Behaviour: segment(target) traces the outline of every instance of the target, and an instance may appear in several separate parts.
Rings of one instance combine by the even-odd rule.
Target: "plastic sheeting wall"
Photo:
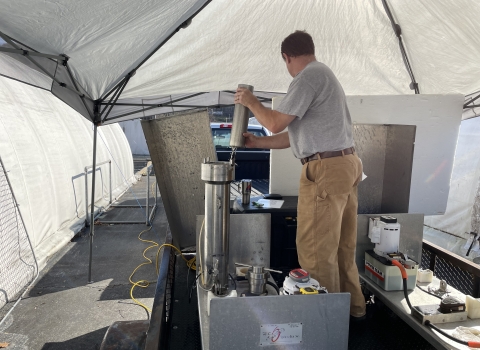
[[[84,167],[92,164],[93,125],[50,93],[6,78],[0,78],[0,156],[3,161],[31,241],[41,269],[52,254],[73,237],[83,225],[85,218],[85,186]],[[134,179],[133,174],[133,160],[126,137],[118,125],[98,127],[97,163],[112,159],[112,185],[114,198],[122,193]],[[96,196],[95,201],[97,207],[107,205],[109,196],[108,163],[97,168]],[[89,177],[89,198],[91,195],[91,171]]]
[[[475,210],[479,203],[478,193],[480,182],[480,159],[477,154],[480,154],[480,117],[462,121],[460,129],[451,181],[451,189],[448,197],[447,208],[445,214],[440,216],[429,216],[425,217],[425,224],[436,229],[448,232],[456,236],[468,239],[470,235],[465,232],[475,231],[479,234],[478,214]],[[455,237],[450,236],[450,244],[441,244],[452,250],[451,242],[455,241]]]

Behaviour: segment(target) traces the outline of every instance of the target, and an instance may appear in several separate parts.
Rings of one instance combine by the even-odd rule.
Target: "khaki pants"
[[[341,292],[347,292],[351,294],[350,314],[357,317],[365,315],[365,300],[360,288],[358,271],[355,261],[355,255],[357,232],[357,211],[358,207],[357,186],[361,178],[362,170],[361,162],[356,154],[311,161],[303,165],[301,177],[298,204],[298,221],[296,242],[299,261],[301,267],[310,273],[313,278],[318,280],[330,293]]]

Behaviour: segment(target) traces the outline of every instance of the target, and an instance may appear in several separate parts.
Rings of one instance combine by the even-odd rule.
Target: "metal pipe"
[[[243,134],[247,131],[249,116],[249,109],[241,104],[235,104],[231,134],[230,143],[230,147],[235,148],[241,148],[245,147],[245,140]],[[253,92],[253,86],[244,84],[239,84],[238,87],[247,89],[251,92]]]
[[[89,226],[88,209],[88,203],[89,205],[88,196],[88,169],[89,168],[85,167],[85,206],[85,226]]]
[[[157,198],[158,190],[157,183],[155,180],[155,201],[149,216],[149,221],[151,225],[153,218],[153,216],[157,208]],[[153,164],[152,165],[153,167]]]
[[[111,162],[111,160],[106,160],[108,161],[101,162],[96,164],[96,166],[98,166]],[[93,167],[94,166],[90,165],[85,167],[85,171],[86,171],[93,168]]]
[[[124,205],[118,204],[116,205],[112,205],[109,207],[115,208],[119,207],[130,208],[138,208],[138,205]]]
[[[92,194],[91,199],[92,197],[90,229],[89,260],[88,282],[92,284],[92,271],[93,249],[94,223],[94,214],[95,208],[94,204],[95,200],[95,180],[96,158],[97,136],[97,126],[95,123],[93,134],[94,132],[93,138],[94,136],[93,143],[93,161],[92,170],[93,168],[92,177]]]
[[[253,268],[253,265],[251,265],[235,262],[236,267],[237,266],[241,266],[244,267]],[[265,271],[273,272],[278,273],[284,273],[281,271],[268,268],[264,268]]]
[[[175,99],[168,102],[163,103],[165,104],[173,104],[173,103],[188,99],[201,95],[208,93],[206,92],[199,92],[201,93],[197,93],[180,98]],[[143,104],[129,103],[113,103],[118,106],[141,106],[145,107],[152,106],[159,106],[163,104],[149,104],[141,103]],[[104,105],[108,105],[113,104],[112,102],[101,102],[100,104]]]
[[[463,108],[465,108],[469,105],[475,101],[480,98],[480,94],[478,94],[478,95],[467,102],[463,105]]]
[[[85,174],[85,216],[86,214],[85,222],[85,226],[89,226],[91,221],[89,220],[88,215],[88,208],[89,204],[88,195],[88,170],[92,168],[93,166],[89,165],[90,166],[85,166],[84,170]],[[111,193],[111,188],[112,188],[111,183],[111,160],[110,160],[99,163],[95,165],[95,167],[108,163],[110,163],[110,193]],[[110,203],[112,203],[112,198],[111,194],[110,195]],[[94,143],[95,141],[95,136],[94,138]],[[92,181],[93,183],[93,179],[92,177]]]
[[[56,59],[62,61],[66,60],[64,56],[57,55],[47,54],[46,54],[30,50],[18,49],[8,48],[4,47],[0,47],[0,51],[23,55],[27,55],[34,56],[49,58]]]
[[[102,120],[103,121],[105,121],[107,118],[112,109],[128,83],[131,77],[132,76],[128,75],[125,80],[124,84],[121,87],[115,94],[112,98],[114,100],[112,105],[110,106],[106,106],[102,112],[100,114],[100,119],[107,108],[108,110]]]
[[[103,122],[110,112],[120,96],[120,95],[127,84],[130,78],[131,77],[127,76],[124,81],[122,85],[118,87],[117,91],[115,91],[115,92],[110,100],[111,102],[113,99],[113,103],[109,106],[105,106],[101,112],[100,111],[100,116],[99,116],[102,121]],[[106,115],[105,114],[105,118],[102,118],[103,114],[108,109],[109,109]]]
[[[98,221],[99,224],[143,224],[146,222],[142,220],[143,221]]]
[[[109,187],[110,193],[109,200],[109,204],[112,204],[112,163],[110,159],[109,164]]]
[[[200,255],[201,273],[206,277],[201,279],[202,288],[207,289],[214,287],[215,295],[226,295],[228,286],[229,233],[230,223],[230,184],[234,178],[234,167],[232,163],[228,162],[210,162],[209,159],[205,159],[201,166],[201,179],[205,181],[205,211],[204,234],[199,243],[203,248],[199,249]]]
[[[150,224],[151,225],[153,218],[154,213],[157,207],[156,203],[154,206],[153,206],[148,219]]]
[[[146,200],[146,224],[148,227],[149,223],[149,194],[150,180],[150,176],[149,174],[151,165],[149,166],[147,166],[146,174],[147,178],[146,185],[147,183]]]

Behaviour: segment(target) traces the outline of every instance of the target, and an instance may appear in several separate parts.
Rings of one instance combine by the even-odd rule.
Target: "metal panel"
[[[350,298],[349,293],[334,293],[329,294],[290,296],[239,297],[235,298],[214,298],[210,303],[209,350],[232,349],[240,350],[265,349],[261,344],[261,326],[268,324],[302,323],[302,343],[293,345],[279,345],[274,348],[317,349],[348,349],[348,341]]]
[[[397,218],[401,226],[400,241],[400,251],[408,255],[412,259],[420,264],[421,260],[422,250],[423,228],[424,214],[388,214]],[[360,272],[364,272],[364,254],[366,250],[374,249],[374,245],[368,237],[368,221],[370,217],[378,217],[380,214],[373,215],[361,214],[358,215],[357,230],[357,237],[356,260],[357,265]]]
[[[270,247],[271,219],[270,214],[232,214],[230,217],[229,256],[229,273],[235,273],[235,262],[253,265],[263,265],[270,268]],[[197,238],[200,231],[204,215],[197,215]]]
[[[384,178],[385,156],[387,129],[385,125],[365,125],[355,124],[353,130],[353,134],[356,150],[358,155],[362,160],[364,172],[368,177],[360,183],[358,189],[359,213],[380,213],[381,209]]]
[[[214,298],[211,303],[211,313],[208,317],[206,313],[207,303],[207,293],[198,288],[198,299],[203,349],[260,349],[265,347],[260,346],[260,334],[262,325],[271,324],[302,323],[302,343],[294,345],[296,349],[347,349],[349,324],[350,295],[346,293],[304,296],[276,296],[221,298]],[[239,262],[269,266],[270,250],[270,214],[235,214],[230,217],[231,224],[230,231],[230,254],[229,265],[230,271],[234,271],[234,261]],[[202,225],[203,216],[199,215],[197,219],[197,235]],[[293,345],[283,345],[289,348]]]
[[[407,213],[409,208],[410,190],[416,127],[408,125],[378,125],[354,124],[353,135],[357,152],[363,163],[364,172],[368,177],[359,184],[359,214],[388,213]]]
[[[195,233],[196,215],[204,213],[204,183],[201,179],[200,174],[202,159],[209,156],[211,160],[216,160],[216,155],[212,139],[208,115],[207,111],[195,111],[193,112],[180,112],[176,115],[153,120],[142,121],[142,125],[154,168],[167,217],[172,233],[173,243],[181,248],[195,245],[196,238]]]
[[[370,214],[392,212],[408,212],[409,205],[413,158],[413,148],[415,141],[415,132],[416,126],[412,125],[353,124],[353,136],[356,150],[363,163],[364,172],[368,177],[358,185],[358,197],[359,203],[358,210],[359,214]],[[284,195],[294,196],[298,195],[298,187],[301,170],[301,164],[290,151],[272,150],[271,155],[271,168],[270,191]]]
[[[388,126],[385,159],[384,182],[382,197],[382,213],[408,213],[410,197],[411,178],[413,163],[414,146],[415,142],[416,126],[404,125],[397,125],[393,126]]]
[[[152,310],[148,329],[145,340],[145,346],[140,349],[147,350],[154,350],[166,348],[169,325],[170,309],[172,293],[172,280],[174,276],[173,272],[175,261],[175,256],[173,253],[173,248],[167,245],[162,251],[159,261],[160,261],[158,276]],[[164,244],[172,244],[172,238],[170,229],[168,226]]]

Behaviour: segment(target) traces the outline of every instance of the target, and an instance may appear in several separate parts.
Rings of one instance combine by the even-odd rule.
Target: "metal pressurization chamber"
[[[249,117],[250,110],[246,107],[239,103],[235,105],[231,135],[230,140],[230,147],[235,148],[245,148],[245,139],[243,133],[247,132]],[[247,89],[253,93],[254,86],[243,84],[239,84],[238,87]]]
[[[228,287],[228,270],[229,248],[230,214],[230,184],[234,178],[234,164],[230,162],[210,162],[208,158],[201,164],[201,178],[205,183],[205,217],[199,237],[199,244],[198,251],[200,254],[200,274],[199,279],[201,286],[205,289],[213,291],[215,295],[226,295]]]

